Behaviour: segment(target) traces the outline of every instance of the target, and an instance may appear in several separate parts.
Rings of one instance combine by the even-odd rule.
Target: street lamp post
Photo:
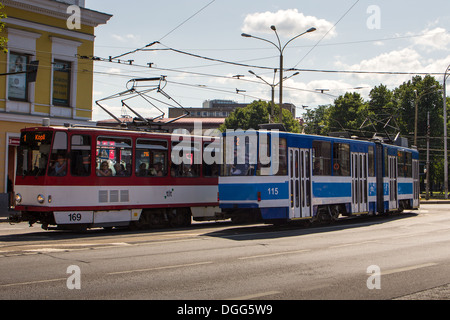
[[[433,93],[433,91],[428,91],[423,93],[418,96],[417,94],[417,90],[414,90],[414,91],[416,98],[414,102],[415,104],[415,116],[414,135],[414,144],[417,148],[417,141],[418,115],[418,103],[419,103],[421,98],[426,95],[429,94]],[[436,87],[436,85],[433,85],[428,88],[431,89],[432,89]]]
[[[275,84],[275,78],[277,70],[278,69],[274,69],[274,78],[271,84],[251,70],[248,71],[248,72],[264,82],[265,83],[271,87],[271,109],[269,122],[271,121],[275,122],[273,121],[274,117],[274,108],[275,104],[274,99],[274,95],[275,87],[278,86],[279,83]],[[282,80],[286,80],[299,74],[301,72],[297,72],[287,77],[286,77]]]
[[[283,93],[283,65],[284,61],[283,60],[283,56],[284,50],[288,44],[292,41],[305,34],[308,33],[312,32],[316,30],[314,27],[310,28],[304,32],[292,38],[288,41],[282,46],[280,39],[275,26],[273,24],[270,28],[275,32],[278,41],[278,45],[273,42],[266,39],[250,35],[251,34],[242,33],[241,36],[246,37],[258,39],[269,43],[276,47],[279,50],[280,54],[280,79],[279,86],[280,84],[279,93],[279,101],[280,109],[279,120],[281,124],[282,122],[282,115]]]

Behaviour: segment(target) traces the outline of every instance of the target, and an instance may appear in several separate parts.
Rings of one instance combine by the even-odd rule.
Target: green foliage
[[[270,107],[269,103],[259,100],[261,101],[255,101],[246,107],[238,108],[232,112],[220,129],[223,133],[227,129],[240,129],[244,130],[253,129],[258,130],[260,124],[265,124],[269,123]],[[298,121],[294,119],[291,113],[287,110],[283,109],[283,122],[287,130],[286,131],[300,133],[300,126]],[[279,107],[275,105],[274,114],[279,115]]]
[[[398,87],[390,90],[383,84],[376,86],[370,91],[369,98],[366,102],[358,93],[346,93],[335,100],[333,104],[318,107],[313,110],[308,110],[304,116],[303,129],[305,133],[312,134],[326,135],[330,132],[345,131],[361,136],[371,137],[375,132],[379,135],[388,135],[392,138],[399,132],[402,137],[408,138],[409,144],[413,146],[415,126],[415,111],[417,103],[418,116],[417,137],[417,147],[419,151],[421,164],[425,164],[427,145],[427,112],[430,114],[429,140],[430,146],[430,175],[431,187],[439,188],[443,180],[443,104],[442,85],[433,77],[428,75],[424,77],[415,76],[410,80],[405,82]],[[449,108],[450,103],[446,103]]]
[[[8,51],[6,47],[6,46],[8,39],[5,37],[0,36],[0,51],[2,51],[5,53],[9,52]],[[5,23],[1,20],[7,18],[7,16],[4,12],[0,12],[0,32],[2,32],[5,27]],[[0,4],[0,9],[1,11],[4,7],[4,6],[1,2]]]

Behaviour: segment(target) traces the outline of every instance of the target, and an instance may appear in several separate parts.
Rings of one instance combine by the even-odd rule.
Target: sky
[[[274,70],[280,67],[280,54],[277,37],[271,26],[275,26],[282,46],[287,44],[284,50],[284,77],[291,77],[283,82],[283,102],[295,104],[297,116],[301,117],[306,109],[333,103],[336,98],[346,92],[359,92],[366,100],[372,87],[384,84],[391,90],[412,78],[412,74],[380,74],[380,72],[416,73],[433,74],[439,82],[443,82],[443,75],[450,62],[450,0],[396,0],[323,0],[319,1],[267,0],[174,0],[158,1],[136,0],[121,1],[117,0],[86,0],[86,8],[114,15],[107,24],[96,28],[95,56],[106,59],[124,54],[158,41],[148,48],[152,51],[137,51],[119,58],[122,62],[95,61],[94,74],[93,121],[111,118],[94,102],[131,89],[131,79],[166,76],[160,87],[167,96],[156,90],[160,81],[140,82],[137,90],[147,90],[153,106],[140,97],[127,100],[127,104],[144,117],[154,117],[160,114],[158,108],[167,115],[167,106],[200,107],[205,100],[222,99],[245,103],[260,99],[270,101],[272,87],[251,74],[249,69],[270,84],[279,83],[279,71],[274,79]],[[128,110],[125,114],[120,97],[99,102],[118,117],[123,114],[134,115]],[[289,41],[312,27],[316,30]],[[241,36],[242,32],[268,41]],[[279,101],[278,85],[275,89],[275,104]],[[368,71],[372,73],[356,73],[343,71]],[[301,70],[295,75],[289,69]],[[133,60],[132,66],[127,60]]]

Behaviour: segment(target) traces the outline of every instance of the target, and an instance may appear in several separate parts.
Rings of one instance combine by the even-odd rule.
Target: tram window
[[[388,159],[388,153],[387,148],[384,148],[384,172],[383,176],[386,177],[388,177],[388,168],[389,164]]]
[[[397,151],[397,156],[398,158],[397,163],[398,177],[405,177],[405,159],[404,152],[402,151]]]
[[[279,164],[278,171],[276,175],[280,176],[285,175],[287,175],[287,143],[285,138],[280,138],[279,141]]]
[[[318,175],[322,176],[331,175],[331,143],[324,141],[313,141],[312,147],[313,147],[312,151],[313,161],[313,175]]]
[[[227,137],[224,142],[225,142],[224,153],[224,164],[222,167],[222,174],[225,176],[252,176],[255,174],[256,156],[256,149],[257,141],[253,140],[256,136],[235,136],[231,138]],[[251,154],[251,147],[254,152]],[[231,140],[231,144],[227,143]]]
[[[375,175],[375,161],[374,148],[373,146],[369,146],[368,149],[368,173],[370,177],[374,177]]]
[[[53,135],[52,132],[34,132],[24,132],[21,136],[21,140],[17,158],[17,175],[24,176],[44,176],[47,170],[47,164],[51,149],[51,144]]]
[[[287,144],[285,138],[278,138],[278,158],[272,156],[272,135],[268,144],[266,138],[266,143],[264,140],[260,140],[258,146],[259,150],[258,165],[258,170],[256,170],[256,175],[276,175],[278,176],[287,175]],[[265,145],[265,149],[270,154],[266,155],[262,155],[261,152],[263,150],[261,147],[263,143]],[[267,158],[266,161],[270,158],[270,162],[266,164],[261,163],[262,157]],[[269,145],[271,146],[269,149]]]
[[[181,146],[177,143],[172,144],[172,152],[176,153],[183,158],[180,164],[173,163],[170,169],[170,173],[172,177],[198,177],[200,174],[200,164],[195,162],[196,156],[200,151],[200,143],[195,142],[193,146]]]
[[[333,175],[338,176],[350,176],[350,148],[349,144],[343,143],[333,143]]]
[[[73,135],[71,138],[71,143],[70,162],[71,172],[72,176],[90,176],[91,172],[91,137],[87,135]]]
[[[211,142],[206,142],[203,144],[202,171],[204,177],[217,177],[219,174],[219,164],[214,160],[220,152],[220,142],[216,141]],[[209,154],[206,158],[205,154]],[[218,158],[220,159],[220,155]]]
[[[412,153],[409,152],[405,152],[405,162],[404,166],[405,170],[405,176],[408,178],[412,178]]]
[[[50,157],[49,176],[65,176],[67,173],[67,134],[64,132],[56,132],[54,138],[53,145]]]
[[[96,164],[96,172],[97,176],[102,176],[106,177],[115,176],[119,177],[122,176],[131,176],[132,148],[131,139],[120,137],[97,137]]]
[[[162,177],[167,176],[168,158],[168,142],[165,140],[141,139],[137,139],[136,144],[136,159],[135,157],[136,165],[136,175],[140,177]]]

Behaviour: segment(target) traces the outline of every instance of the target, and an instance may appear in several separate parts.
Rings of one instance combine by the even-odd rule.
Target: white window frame
[[[50,36],[52,43],[52,69],[51,76],[50,99],[51,110],[50,111],[50,116],[55,117],[74,118],[76,114],[77,104],[77,85],[78,63],[77,55],[78,51],[78,47],[83,43],[80,42],[61,38],[53,36]],[[71,65],[69,106],[61,106],[53,105],[53,64],[56,60],[69,62]]]

